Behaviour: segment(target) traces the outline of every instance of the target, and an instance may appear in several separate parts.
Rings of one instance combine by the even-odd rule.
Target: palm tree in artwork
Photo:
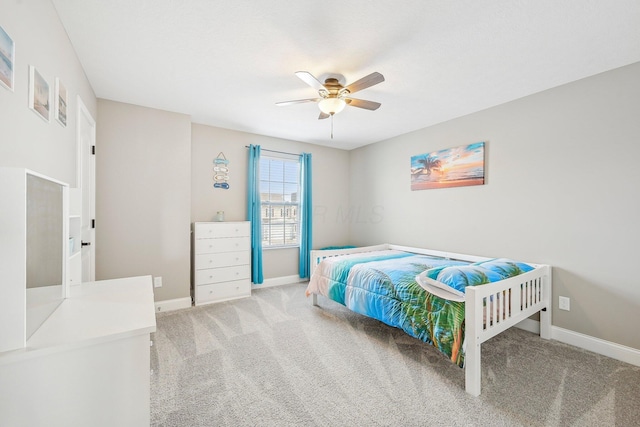
[[[417,169],[414,174],[419,175],[425,175],[430,176],[433,170],[439,170],[441,166],[441,161],[429,155],[423,158],[418,160],[418,163],[422,164],[422,168]]]

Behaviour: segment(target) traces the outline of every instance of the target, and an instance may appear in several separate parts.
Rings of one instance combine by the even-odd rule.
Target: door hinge
[[[91,150],[91,154],[93,155],[97,154],[94,152],[96,151],[95,148],[96,148],[95,145],[92,145]]]
[[[91,228],[94,229],[95,229],[95,219],[92,219],[91,222]]]

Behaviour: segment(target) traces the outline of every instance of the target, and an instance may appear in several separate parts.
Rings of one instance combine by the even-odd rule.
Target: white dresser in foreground
[[[196,222],[193,226],[193,281],[192,294],[195,305],[205,304],[251,296],[251,290],[251,263],[250,221],[240,222]]]
[[[70,286],[69,295],[28,340],[25,348],[0,353],[0,426],[63,427],[89,426],[96,427],[137,427],[150,425],[150,334],[156,330],[153,289],[151,275],[93,282]]]

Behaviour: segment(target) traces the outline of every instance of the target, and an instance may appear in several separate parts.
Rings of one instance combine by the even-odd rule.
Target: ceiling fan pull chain
[[[333,139],[333,119],[334,115],[332,112],[331,117],[331,139]]]

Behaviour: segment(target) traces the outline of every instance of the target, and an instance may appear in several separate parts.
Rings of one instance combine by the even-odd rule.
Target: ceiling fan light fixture
[[[345,100],[338,98],[326,98],[321,100],[318,104],[319,108],[323,113],[327,114],[332,115],[336,114],[340,112],[345,108],[346,104]]]

